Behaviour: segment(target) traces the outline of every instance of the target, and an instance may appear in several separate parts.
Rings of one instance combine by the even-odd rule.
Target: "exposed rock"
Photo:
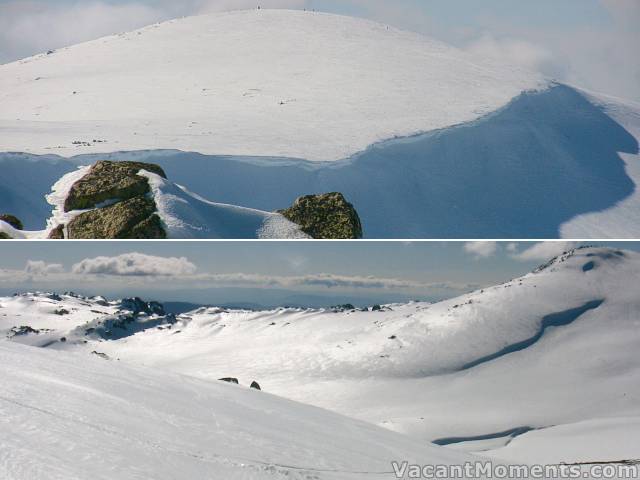
[[[65,201],[64,208],[66,212],[73,210],[94,208],[105,201],[124,200],[143,195],[150,191],[147,179],[137,175],[140,170],[146,170],[166,178],[164,171],[158,165],[138,162],[123,162],[99,161],[91,167],[89,172],[72,186]]]
[[[239,384],[238,379],[236,378],[228,377],[224,377],[226,378],[221,378],[217,380],[221,381],[234,384]]]
[[[9,236],[9,235],[4,232],[0,232],[0,239],[11,239],[13,238]]]
[[[76,217],[68,224],[67,231],[70,239],[162,239],[166,238],[166,233],[163,228],[159,217],[156,213],[156,207],[155,202],[142,196],[138,196],[115,204],[108,207],[91,210]]]
[[[18,230],[23,230],[24,228],[22,222],[16,217],[12,215],[8,214],[3,214],[1,215],[0,216],[0,220],[5,222],[12,226],[14,228]]]
[[[332,310],[337,313],[339,312],[352,311],[356,310],[355,306],[351,304],[342,304],[344,305],[340,305],[334,306],[333,305]]]
[[[64,239],[64,225],[59,225],[50,231],[48,238],[51,239]]]
[[[53,313],[60,316],[67,315],[70,313],[69,310],[62,308],[54,311]]]
[[[261,388],[257,381],[252,381],[250,388],[258,390],[261,390]]]
[[[29,334],[39,334],[40,332],[41,331],[30,326],[14,326],[16,327],[12,327],[7,336],[9,338],[11,338],[17,336],[21,336]]]
[[[362,238],[362,228],[360,219],[353,205],[347,202],[342,193],[329,193],[321,195],[311,195],[298,198],[290,208],[278,212],[291,221],[301,226],[303,232],[317,239],[353,239]]]
[[[128,298],[122,300],[120,305],[120,309],[125,310],[131,311],[134,315],[141,313],[154,314],[162,316],[166,315],[163,305],[156,301],[146,302],[138,297]]]

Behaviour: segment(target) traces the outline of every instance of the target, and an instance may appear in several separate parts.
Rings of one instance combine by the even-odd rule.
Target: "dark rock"
[[[68,315],[70,312],[67,310],[63,308],[59,309],[58,309],[53,312],[54,314],[62,316],[63,315]]]
[[[52,293],[47,296],[50,300],[56,301],[60,301],[63,299],[56,293]]]
[[[230,377],[226,377],[224,378],[220,378],[219,381],[221,381],[234,384],[239,384],[238,380],[239,379]]]
[[[163,305],[156,301],[146,302],[138,297],[128,298],[121,300],[120,309],[125,310],[131,311],[135,315],[142,313],[150,314],[154,314],[164,316],[165,312]]]
[[[39,334],[40,330],[35,329],[30,326],[18,326],[20,327],[15,326],[17,327],[12,327],[8,335],[6,335],[10,338],[17,336],[21,336],[33,333],[34,334]]]
[[[108,360],[111,358],[105,353],[100,352],[93,350],[91,353],[97,356],[106,360]]]
[[[4,232],[0,232],[0,239],[11,239],[13,238],[9,236],[9,235]]]
[[[66,342],[67,338],[66,340],[66,337],[62,337],[61,339],[60,337],[60,342],[64,342],[62,343]]]
[[[354,305],[350,304],[345,304],[341,305],[339,305],[332,307],[333,312],[338,312],[351,311],[356,309]]]
[[[73,210],[94,208],[102,202],[113,200],[125,200],[147,194],[150,190],[147,179],[136,174],[141,170],[146,170],[166,178],[164,171],[158,165],[138,162],[123,162],[99,161],[91,167],[89,172],[72,186],[66,199],[64,207],[65,212]]]
[[[64,239],[64,225],[59,225],[50,231],[48,238],[49,239]]]
[[[382,307],[379,305],[375,305],[370,309],[373,311],[382,311]]]
[[[67,230],[70,239],[162,239],[166,238],[166,233],[163,228],[160,219],[156,213],[156,207],[155,202],[142,196],[138,196],[115,204],[108,207],[88,211],[74,218],[68,225]]]
[[[23,230],[24,228],[22,222],[16,217],[12,215],[8,214],[3,214],[1,215],[0,216],[0,220],[5,222],[12,226],[14,228],[18,230]]]
[[[261,388],[257,381],[252,381],[250,388],[258,390],[261,390]]]
[[[393,335],[389,337],[390,340],[394,340],[398,337],[395,335]]]
[[[321,195],[311,195],[298,198],[290,208],[277,211],[289,220],[301,226],[302,231],[316,239],[355,239],[362,238],[362,230],[360,218],[352,204],[348,203],[341,193],[330,193]]]

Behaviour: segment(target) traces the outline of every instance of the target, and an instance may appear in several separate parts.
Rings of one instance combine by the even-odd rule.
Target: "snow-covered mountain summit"
[[[0,152],[55,153],[66,156],[127,150],[174,149],[211,154],[280,156],[318,160],[334,160],[347,157],[380,140],[422,132],[470,121],[501,107],[523,91],[543,87],[546,82],[537,75],[470,55],[425,37],[361,19],[322,13],[285,10],[251,10],[184,18],[77,45],[0,66]]]

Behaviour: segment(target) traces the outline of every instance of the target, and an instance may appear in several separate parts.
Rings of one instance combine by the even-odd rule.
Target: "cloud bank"
[[[177,276],[190,275],[196,273],[196,266],[185,258],[151,256],[134,252],[112,257],[107,257],[103,256],[85,259],[72,266],[72,274],[125,276]]]
[[[578,246],[578,242],[541,242],[533,245],[522,252],[512,254],[512,258],[522,261],[547,261],[557,256]]]

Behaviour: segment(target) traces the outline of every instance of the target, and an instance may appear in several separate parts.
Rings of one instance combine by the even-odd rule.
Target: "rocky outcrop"
[[[138,196],[103,208],[94,209],[81,214],[73,219],[67,226],[68,236],[71,239],[166,239],[166,233],[163,228],[159,217],[156,212],[155,202],[143,196]]]
[[[154,201],[150,198],[150,187],[146,178],[138,175],[141,170],[152,172],[166,178],[164,171],[157,165],[138,162],[124,162],[98,161],[82,178],[72,185],[64,204],[65,212],[76,210],[88,210],[76,216],[66,225],[59,225],[49,232],[49,239],[165,239],[166,235]]]
[[[139,196],[143,196],[150,192],[150,188],[147,179],[137,175],[140,170],[146,170],[166,178],[164,171],[158,165],[138,162],[123,162],[99,161],[91,167],[89,172],[72,186],[65,201],[64,208],[65,212],[99,207],[101,203],[109,201],[127,200]]]
[[[355,239],[362,238],[363,233],[360,219],[353,205],[348,202],[341,193],[334,192],[320,195],[311,195],[298,198],[289,209],[277,211],[289,220],[301,226],[302,231],[316,239]]]
[[[49,231],[49,239],[166,239],[167,234],[152,194],[148,178],[139,174],[142,169],[166,179],[165,173],[160,166],[141,162],[129,162],[99,161],[71,186],[64,203],[64,212],[72,212],[68,222]],[[290,221],[300,226],[300,230],[295,229],[297,235],[301,231],[316,239],[353,239],[362,237],[361,222],[355,209],[339,192],[320,195],[312,195],[299,198],[290,208],[278,212]]]
[[[250,386],[251,389],[261,390],[261,388],[258,382],[254,381],[253,380]]]
[[[16,217],[12,215],[8,214],[3,214],[1,215],[0,216],[0,221],[3,221],[7,223],[17,230],[22,230],[25,228],[24,227],[21,221]]]
[[[64,225],[58,225],[58,226],[51,230],[48,236],[48,239],[64,239]]]
[[[234,384],[239,384],[239,382],[237,378],[229,377],[224,377],[217,380],[221,381]]]
[[[0,232],[0,240],[13,239],[8,234],[4,232]]]

